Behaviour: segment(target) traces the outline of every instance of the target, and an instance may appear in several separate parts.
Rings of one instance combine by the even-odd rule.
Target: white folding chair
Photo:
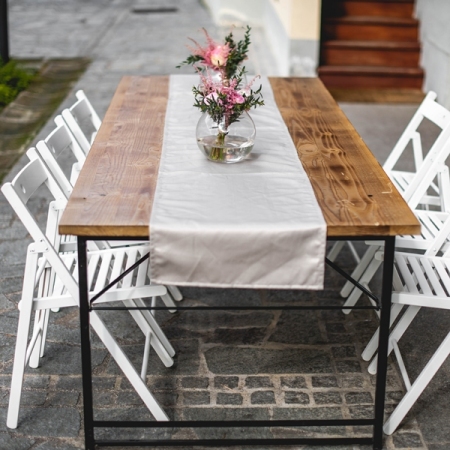
[[[36,148],[31,148],[27,151],[27,155],[30,160],[41,159],[60,187],[68,200],[86,157],[81,150],[61,116],[57,116],[54,120],[57,126],[48,136],[46,139],[40,141],[36,144]],[[181,293],[177,287],[173,286],[168,286],[169,293],[161,296],[166,306],[174,308],[170,311],[175,312],[175,305],[172,299],[179,301],[183,298]],[[107,242],[95,242],[99,248],[105,248],[129,246],[131,244],[138,245],[145,244],[145,242],[125,241],[115,241]],[[70,175],[65,173],[62,167],[59,163],[59,159],[64,153],[72,155],[77,162],[73,164]]]
[[[445,252],[450,249],[450,213],[436,211],[415,209],[415,213],[421,224],[421,236],[397,236],[396,241],[396,249],[404,249],[418,254],[435,255],[438,251]],[[450,153],[450,124],[441,135],[446,141],[439,152],[430,158],[431,163],[427,172],[426,165],[423,169],[425,173],[420,169],[419,174],[422,179],[422,183],[417,183],[418,189],[413,189],[416,181],[411,182],[411,187],[405,195],[410,196],[410,206],[417,206],[422,194],[427,190],[427,184],[432,181],[432,174],[439,166],[441,161],[445,160]],[[360,283],[369,290],[369,283],[375,275],[383,260],[383,247],[374,242],[366,242],[369,246],[359,265],[352,274]],[[361,355],[364,360],[369,361],[376,352],[378,345],[378,329],[367,344]],[[344,304],[346,306],[354,306],[362,295],[362,291],[354,287]],[[402,311],[403,307],[398,304],[393,304],[391,312],[391,325],[395,321]],[[394,285],[399,283],[399,276],[394,267]],[[360,274],[355,274],[356,269],[362,269]],[[343,313],[349,313],[351,309],[344,309]]]
[[[437,96],[434,92],[430,91],[426,96],[407,126],[384,164],[383,168],[401,194],[406,195],[408,188],[422,166],[425,159],[423,151],[421,134],[419,128],[425,119],[433,123],[443,131],[450,123],[450,112],[435,101]],[[418,203],[425,207],[434,206],[440,207],[441,211],[450,212],[450,185],[448,169],[443,162],[436,172],[438,183],[430,182],[431,192],[425,192]],[[360,258],[352,243],[347,241],[349,248],[358,266],[356,270],[355,277],[361,276],[374,254],[367,254]],[[415,170],[410,172],[394,169],[399,161],[407,152],[410,148],[410,143],[412,148]],[[327,256],[331,261],[335,260],[346,243],[346,241],[340,241],[335,243]],[[342,297],[347,297],[354,286],[350,283],[346,283],[341,293]]]
[[[419,245],[409,245],[411,246],[403,245],[403,248],[415,254],[421,254],[425,250],[424,256],[434,256],[439,253],[450,251],[450,218],[448,215],[446,221],[439,224],[439,231],[437,228],[433,239],[430,239],[426,248]],[[376,352],[378,347],[379,333],[378,329],[372,337],[364,349],[361,356],[365,361],[370,361]],[[383,253],[380,249],[375,255],[371,263],[363,276],[363,279],[368,271],[372,276],[381,264],[383,259]],[[392,325],[400,314],[404,306],[398,303],[393,303],[391,310],[390,324]],[[400,275],[394,266],[394,289],[401,289],[401,280]],[[414,242],[413,238],[409,240],[404,237],[405,242]],[[367,285],[362,278],[361,282]],[[374,367],[372,363],[371,371]],[[424,227],[423,222],[421,227]]]
[[[413,383],[409,379],[403,359],[398,346],[398,342],[417,314],[421,307],[444,309],[450,309],[450,248],[441,256],[436,256],[441,247],[437,246],[436,251],[429,250],[426,254],[409,253],[396,251],[395,256],[395,264],[397,275],[392,296],[393,308],[397,307],[401,308],[408,307],[390,333],[388,352],[394,350],[407,392],[384,425],[385,434],[392,434],[444,362],[450,353],[450,333],[448,333],[430,360]],[[377,365],[377,355],[369,365],[369,373],[376,373]],[[382,253],[376,256],[382,257]]]
[[[62,111],[61,116],[71,131],[83,151],[87,155],[98,131],[101,124],[101,120],[85,94],[81,89],[76,92],[77,101],[70,107]]]
[[[435,112],[435,122],[441,125],[446,124],[421,164],[415,175],[409,178],[408,184],[402,194],[407,203],[415,212],[422,225],[422,233],[419,237],[409,236],[399,236],[396,240],[396,247],[426,250],[440,230],[450,214],[450,210],[447,205],[450,188],[448,173],[448,169],[445,162],[450,153],[450,112],[434,102],[434,107],[429,109]],[[373,256],[380,250],[378,242],[367,242],[369,247],[352,273],[352,277],[357,280],[366,287],[374,275],[380,264]],[[418,209],[428,194],[430,187],[434,186],[433,182],[437,176],[441,178],[441,192],[440,201],[443,211],[424,210]],[[362,292],[349,281],[345,283],[340,293],[342,297],[348,297],[344,305],[347,307],[354,306],[360,297]],[[401,179],[406,181],[407,176],[401,175]],[[345,309],[344,312],[348,314],[352,309]],[[389,175],[393,181],[396,177]],[[445,120],[438,122],[443,116]]]
[[[82,165],[85,159],[73,137],[61,117],[62,116],[58,116],[54,119],[57,126],[49,135],[46,139],[38,142],[35,148],[30,148],[27,152],[28,158],[32,161],[38,159],[42,161],[61,189],[67,200],[73,189],[73,184],[67,178],[61,167],[57,161],[57,157],[63,152],[72,152],[79,160],[74,164],[71,174],[71,180],[76,180]],[[165,305],[170,308],[169,312],[175,312],[175,305],[172,298],[182,299],[182,296],[178,289],[171,287],[170,294],[167,292],[160,295]],[[105,241],[97,241],[90,243],[90,248],[103,249],[107,249],[124,246],[117,241],[113,241],[113,245]],[[138,245],[149,244],[145,242],[139,242]],[[67,236],[62,238],[67,240]],[[174,292],[175,296],[171,293]]]
[[[24,372],[27,363],[34,357],[38,360],[43,355],[48,322],[48,313],[51,308],[78,306],[79,298],[77,278],[78,269],[75,241],[64,241],[58,233],[59,218],[67,202],[65,195],[39,158],[29,162],[11,182],[3,185],[2,191],[33,239],[28,248],[26,260],[22,295],[19,305],[19,320],[12,375],[11,389],[7,420],[7,427],[17,428],[20,401]],[[150,312],[134,310],[130,313],[145,336],[145,351],[140,375],[138,373],[96,312],[91,312],[91,325],[115,360],[157,420],[168,420],[167,416],[147,388],[145,382],[148,360],[148,349],[153,348],[167,368],[172,365],[175,351]],[[99,292],[122,272],[131,266],[149,251],[149,247],[144,245],[124,248],[88,251],[88,264],[89,294],[90,298]],[[160,296],[167,294],[166,287],[158,285],[151,285],[148,278],[148,259],[97,300],[103,302],[122,301],[126,306],[137,307],[144,306],[143,298]],[[27,205],[34,193],[46,184],[54,200],[50,204],[45,234],[39,227]],[[32,338],[28,339],[33,310],[36,313]]]

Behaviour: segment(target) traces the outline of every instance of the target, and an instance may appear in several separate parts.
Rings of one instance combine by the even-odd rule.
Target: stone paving
[[[376,327],[377,319],[372,312],[355,311],[348,315],[335,311],[282,312],[278,311],[157,313],[157,318],[177,351],[175,367],[165,369],[152,352],[147,383],[171,417],[186,419],[219,418],[287,418],[295,414],[301,417],[366,417],[372,409],[374,381],[360,357],[361,350]],[[174,66],[186,57],[186,36],[196,36],[201,25],[218,34],[205,8],[196,0],[160,1],[94,0],[10,0],[11,53],[15,57],[89,57],[93,62],[73,90],[83,88],[100,114],[104,113],[121,76],[127,74],[163,74],[175,72]],[[78,310],[71,308],[52,315],[46,354],[39,369],[27,369],[18,430],[7,430],[5,421],[22,278],[28,236],[4,198],[0,196],[0,418],[0,449],[67,450],[82,448],[83,441]],[[450,368],[447,362],[396,433],[385,439],[385,449],[418,449],[441,450],[450,448],[450,432],[448,428],[448,383]],[[319,292],[183,289],[185,305],[224,304],[247,305],[312,305],[341,302],[338,291],[343,282],[337,274],[327,270],[326,290]],[[92,337],[96,413],[98,417],[137,419],[149,418],[149,414],[96,337]],[[384,160],[416,106],[357,105],[343,104],[344,110],[380,161]],[[402,340],[412,375],[416,375],[447,330],[448,316],[442,312],[424,311]],[[126,313],[103,313],[106,321],[133,361],[138,361],[142,350],[141,337]],[[277,76],[261,31],[254,29],[250,71]],[[234,429],[225,433],[229,437],[310,435],[318,430],[267,429],[246,431]],[[386,412],[393,408],[404,392],[395,364],[390,363]],[[205,436],[205,431],[181,430],[123,432],[122,436],[172,435],[178,438]],[[156,14],[134,14],[133,6],[159,6],[177,6],[178,13]],[[350,427],[330,428],[320,431],[325,435],[351,435],[368,432]],[[46,217],[45,197],[42,193],[31,206],[43,225]],[[351,269],[351,257],[344,251],[338,261],[344,267]],[[11,179],[26,162],[24,156],[5,179]],[[50,120],[35,140],[45,137],[53,126]],[[74,101],[73,93],[61,104],[56,113]],[[339,450],[367,450],[361,446],[341,446]],[[208,430],[208,436],[222,436],[223,430]],[[112,438],[118,431],[109,431],[107,435]]]

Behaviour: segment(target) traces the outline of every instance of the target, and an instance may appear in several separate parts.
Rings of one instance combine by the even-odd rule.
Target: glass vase
[[[249,155],[253,148],[256,131],[254,123],[249,114],[245,112],[238,118],[240,119],[226,127],[224,120],[220,123],[215,122],[208,113],[203,113],[198,122],[196,131],[197,143],[199,148],[206,157],[211,161],[223,163],[236,163],[242,161]]]
[[[208,72],[211,77],[212,80],[216,83],[222,83],[223,81],[222,73],[219,71],[210,69]],[[242,76],[242,78],[241,82],[239,86],[242,88],[248,85],[248,80],[245,72]],[[240,68],[238,68],[235,74],[231,77],[234,78],[239,72]]]

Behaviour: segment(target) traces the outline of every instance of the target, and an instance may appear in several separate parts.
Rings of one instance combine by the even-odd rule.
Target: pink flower
[[[210,54],[209,57],[211,64],[212,65],[218,67],[222,67],[226,65],[227,60],[230,50],[228,44],[227,44],[223,46],[218,46],[213,49]]]
[[[245,99],[243,95],[237,91],[233,90],[228,95],[230,103],[235,104],[241,104],[245,102]]]
[[[249,95],[251,91],[251,87],[255,81],[256,79],[260,78],[260,75],[256,75],[247,85],[242,88],[240,92],[243,94],[248,95]]]
[[[230,49],[228,43],[224,45],[217,44],[209,35],[207,31],[203,27],[203,31],[206,37],[207,41],[207,45],[202,47],[199,43],[192,39],[190,40],[195,43],[195,48],[190,49],[193,54],[201,57],[203,61],[202,62],[205,66],[217,69],[218,68],[225,66],[230,52]]]

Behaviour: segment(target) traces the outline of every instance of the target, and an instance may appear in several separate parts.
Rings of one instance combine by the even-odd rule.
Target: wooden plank
[[[354,66],[321,66],[318,70],[319,77],[327,88],[364,88],[369,89],[373,88],[388,89],[420,89],[423,84],[423,70],[419,68],[415,69],[411,68],[401,68],[400,72],[398,68],[388,67],[384,68],[373,66],[372,67],[362,66],[358,67]]]
[[[322,43],[321,56],[321,66],[360,66],[363,60],[366,66],[399,67],[408,67],[415,68],[419,67],[420,46],[418,42],[400,42],[378,41],[330,41]]]
[[[149,234],[148,225],[155,190],[162,144],[168,95],[168,77],[124,77],[120,83],[80,175],[62,218],[59,229],[62,234],[93,236],[102,236],[143,237]]]
[[[340,17],[348,15],[357,16],[374,16],[379,17],[383,16],[390,17],[404,17],[409,18],[413,17],[414,7],[414,0],[402,1],[385,1],[375,0],[371,1],[349,0],[323,0],[322,5],[322,9],[324,17]]]
[[[328,226],[327,233],[329,237],[371,235],[380,236],[404,234],[420,234],[420,225],[412,212],[354,128],[318,78],[270,78],[276,101],[297,148],[298,154],[309,177]]]
[[[375,17],[367,16],[365,17],[351,16],[336,18],[328,18],[323,21],[322,28],[322,32],[325,40],[360,40],[361,38],[365,40],[388,41],[418,41],[418,24],[417,20],[413,19],[386,17]]]

